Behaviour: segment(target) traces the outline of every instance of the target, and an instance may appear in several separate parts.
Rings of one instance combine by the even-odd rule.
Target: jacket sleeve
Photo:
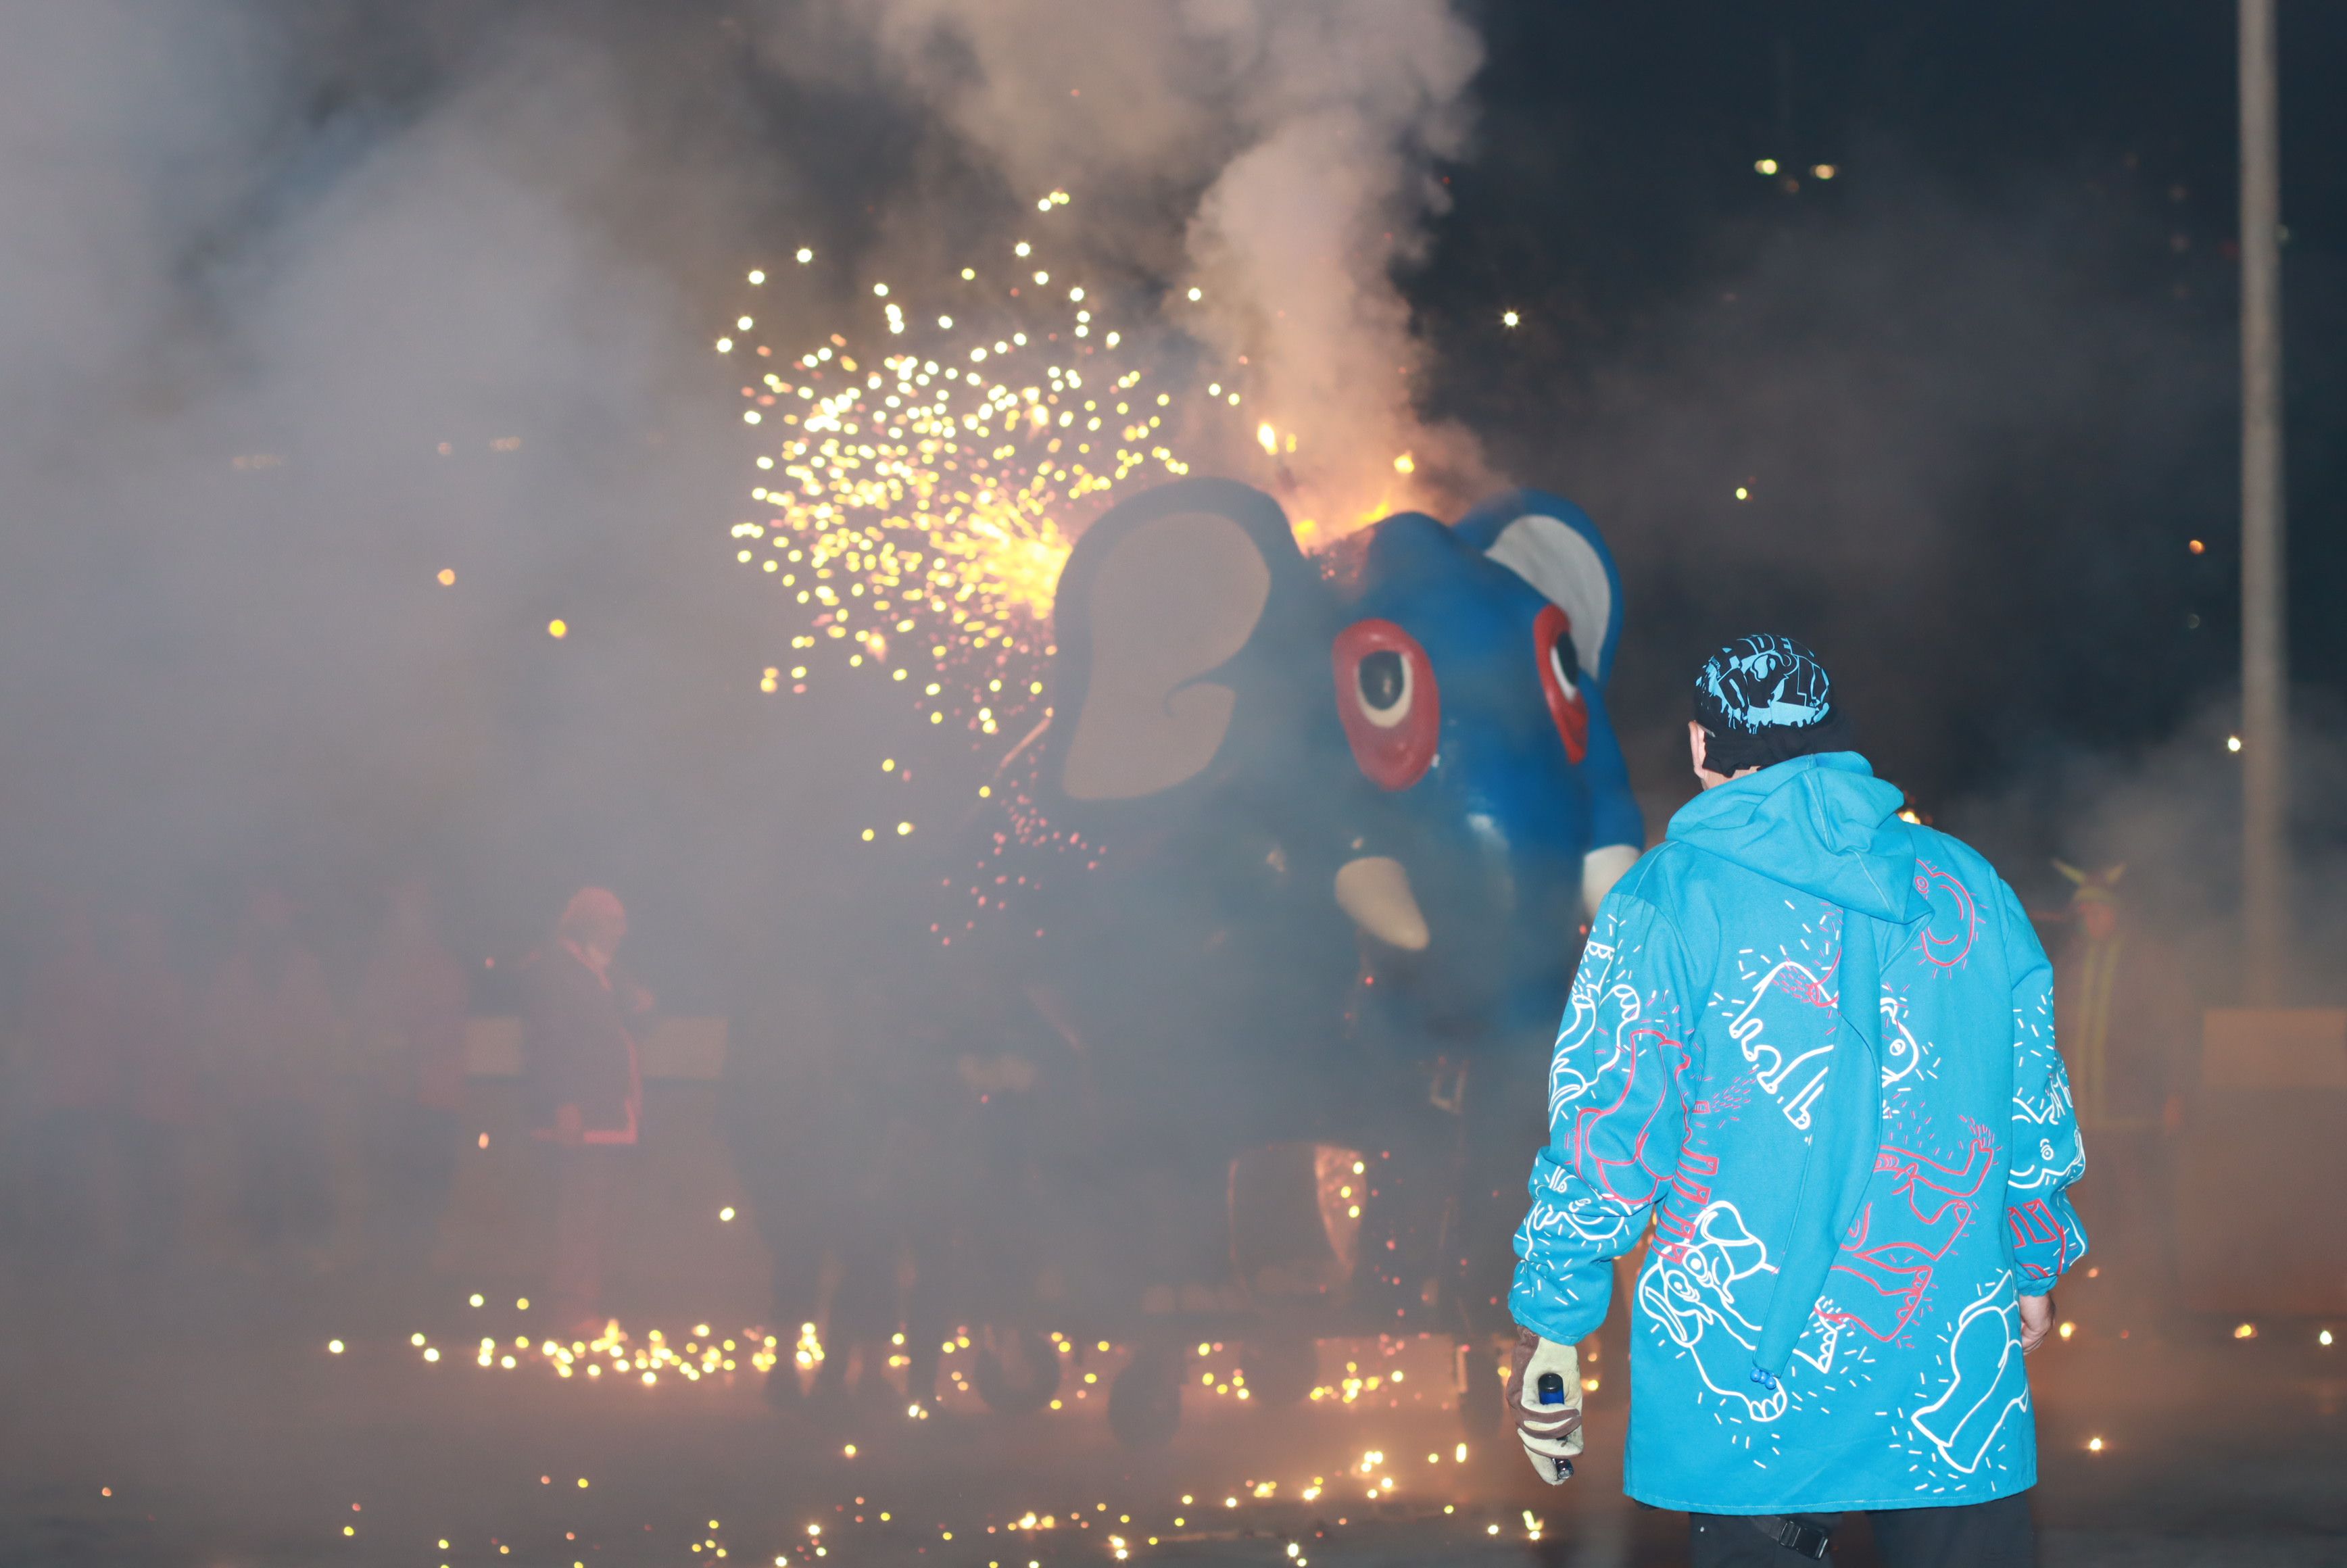
[[[1611,1260],[1630,1251],[1643,1232],[1657,1190],[1675,1167],[1685,1130],[1680,1078],[1688,1060],[1683,1040],[1696,1016],[1685,956],[1676,933],[1651,905],[1617,887],[1601,907],[1577,970],[1549,1073],[1549,1142],[1537,1156],[1529,1184],[1532,1204],[1513,1242],[1519,1260],[1509,1303],[1515,1321],[1553,1341],[1572,1345],[1594,1330],[1606,1314],[1612,1286]]]
[[[2061,1275],[2085,1256],[2088,1238],[2067,1196],[2067,1188],[2084,1171],[2083,1147],[2065,1064],[2055,1046],[2053,968],[2010,887],[1999,889],[2014,1009],[2014,1070],[2006,1199],[2006,1251],[2019,1293],[2033,1296],[2048,1293]]]

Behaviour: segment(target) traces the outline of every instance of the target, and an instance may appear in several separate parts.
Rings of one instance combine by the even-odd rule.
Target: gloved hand
[[[1571,1460],[1583,1452],[1583,1388],[1574,1348],[1544,1339],[1532,1330],[1520,1327],[1505,1387],[1509,1412],[1533,1468],[1545,1482],[1558,1485],[1572,1475]],[[1564,1402],[1542,1405],[1538,1391],[1542,1377],[1548,1372],[1560,1376]]]

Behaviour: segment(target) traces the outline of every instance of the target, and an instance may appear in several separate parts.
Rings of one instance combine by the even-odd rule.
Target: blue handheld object
[[[1553,1371],[1542,1374],[1538,1379],[1537,1391],[1539,1402],[1543,1406],[1561,1405],[1566,1401],[1561,1374]]]

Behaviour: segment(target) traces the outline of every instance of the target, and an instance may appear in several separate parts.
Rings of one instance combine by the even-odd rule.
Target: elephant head
[[[1386,518],[1338,563],[1304,556],[1276,501],[1232,481],[1191,478],[1140,494],[1107,512],[1080,538],[1061,575],[1054,614],[1053,714],[1037,757],[1039,802],[1093,841],[1140,845],[1162,887],[1235,928],[1332,931],[1348,981],[1365,946],[1373,975],[1441,1032],[1471,1038],[1534,1019],[1552,1028],[1565,994],[1582,916],[1643,847],[1643,829],[1603,697],[1621,621],[1618,578],[1601,536],[1579,508],[1557,497],[1520,491],[1479,507],[1453,527],[1414,512]],[[1153,881],[1131,871],[1130,897],[1147,896]]]

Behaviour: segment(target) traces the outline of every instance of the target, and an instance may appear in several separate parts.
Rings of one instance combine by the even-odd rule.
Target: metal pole
[[[2289,968],[2287,651],[2280,322],[2279,166],[2274,0],[2239,0],[2239,80],[2240,127],[2241,344],[2243,378],[2241,572],[2244,806],[2244,937],[2247,1000],[2258,1007],[2280,1002]]]

